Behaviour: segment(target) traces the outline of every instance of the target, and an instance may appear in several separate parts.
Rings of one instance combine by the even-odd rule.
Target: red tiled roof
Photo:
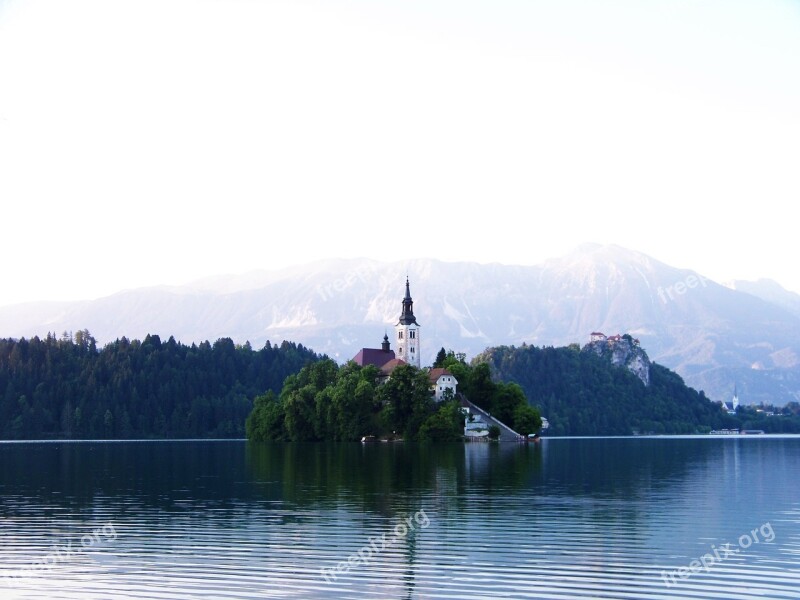
[[[401,359],[397,358],[393,358],[393,359],[384,364],[381,368],[381,374],[389,376],[397,366],[408,364]]]
[[[429,373],[429,380],[432,385],[437,382],[439,378],[443,375],[448,375],[453,376],[447,369],[443,368],[432,368]]]

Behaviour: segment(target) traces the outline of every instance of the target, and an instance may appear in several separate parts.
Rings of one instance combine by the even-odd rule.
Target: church
[[[398,322],[395,326],[395,338],[397,346],[397,353],[390,349],[390,341],[386,333],[380,349],[368,348],[362,348],[352,360],[360,366],[374,365],[387,375],[399,364],[408,364],[420,369],[421,363],[420,340],[420,327],[413,313],[413,302],[410,292],[410,285],[407,277],[405,291],[405,296],[402,301],[402,310]]]
[[[730,415],[735,415],[737,411],[739,404],[739,400],[738,395],[737,388],[735,385],[732,401],[723,401],[722,404],[723,409]]]
[[[390,378],[393,370],[399,365],[408,364],[421,369],[420,327],[413,312],[413,302],[410,291],[410,285],[407,277],[400,317],[396,325],[394,334],[398,352],[391,350],[391,345],[388,334],[385,334],[380,348],[363,348],[351,359],[359,366],[373,365],[379,369],[383,378]],[[449,395],[455,396],[458,382],[454,375],[446,369],[440,368],[428,369],[428,377],[432,394],[438,402]]]

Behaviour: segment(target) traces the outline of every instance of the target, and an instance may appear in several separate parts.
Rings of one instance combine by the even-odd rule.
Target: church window
[[[409,333],[409,337],[412,339],[416,338],[415,337],[415,332],[414,330],[410,330]]]
[[[398,333],[398,339],[403,339],[403,333],[404,332],[400,331]]]
[[[410,352],[413,353],[415,352],[415,348],[413,347],[414,346],[410,347]]]

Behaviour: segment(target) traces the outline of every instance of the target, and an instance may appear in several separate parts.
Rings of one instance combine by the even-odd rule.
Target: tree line
[[[677,373],[655,363],[650,366],[650,385],[646,386],[626,368],[613,366],[608,359],[591,352],[584,352],[576,345],[565,347],[539,347],[525,345],[521,347],[505,346],[489,349],[473,360],[487,364],[493,376],[501,380],[518,383],[531,403],[538,406],[550,425],[548,435],[591,435],[680,434],[706,433],[714,429],[737,429],[746,428],[763,429],[767,432],[800,432],[800,417],[789,415],[766,417],[750,408],[740,407],[736,415],[728,415],[719,403],[709,400],[704,393],[688,387]]]
[[[257,351],[247,343],[238,346],[229,338],[187,346],[171,337],[163,342],[158,335],[147,335],[143,341],[120,338],[100,348],[89,332],[83,330],[72,334],[49,334],[43,339],[0,339],[0,436],[4,439],[98,438],[244,437],[244,421],[252,408],[252,397],[267,390],[279,391],[287,376],[322,358],[302,345],[288,342],[276,346],[268,342]]]

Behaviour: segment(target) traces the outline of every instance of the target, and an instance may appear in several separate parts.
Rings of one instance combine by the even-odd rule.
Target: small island
[[[299,441],[383,439],[458,441],[466,438],[525,439],[542,427],[540,412],[530,405],[520,385],[494,381],[488,364],[467,365],[464,355],[441,349],[430,369],[420,367],[420,327],[414,315],[409,282],[407,278],[400,317],[395,327],[397,352],[392,351],[387,333],[380,348],[362,348],[351,361],[341,367],[328,358],[305,367],[298,373],[287,378],[279,395],[269,392],[256,398],[252,412],[245,423],[248,439],[259,441]],[[485,429],[475,429],[475,422],[487,424]]]

